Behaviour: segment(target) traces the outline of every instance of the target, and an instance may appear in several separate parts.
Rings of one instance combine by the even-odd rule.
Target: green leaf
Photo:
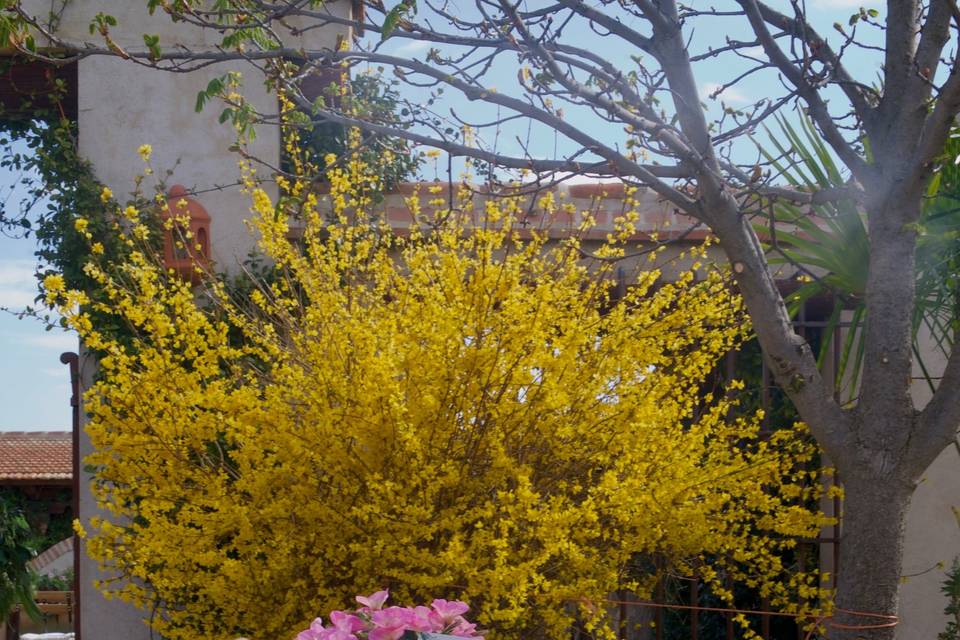
[[[397,27],[401,19],[408,14],[416,11],[416,0],[405,0],[392,8],[386,15],[382,26],[381,37],[381,41],[386,40]]]
[[[159,35],[155,35],[143,34],[143,40],[150,53],[151,59],[155,60],[161,57],[161,49],[159,45]]]

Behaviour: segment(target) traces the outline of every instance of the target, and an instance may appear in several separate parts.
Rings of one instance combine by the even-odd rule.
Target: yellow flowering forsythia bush
[[[607,635],[602,599],[618,588],[644,593],[651,587],[650,558],[711,579],[728,570],[785,607],[817,593],[816,577],[790,574],[780,555],[800,537],[814,536],[822,517],[808,509],[818,482],[802,469],[814,453],[799,429],[787,428],[768,440],[758,438],[758,416],[734,418],[730,399],[703,397],[701,387],[720,357],[745,336],[741,304],[716,272],[697,283],[691,270],[672,283],[645,272],[624,299],[610,300],[610,263],[586,264],[574,238],[551,243],[538,233],[520,232],[517,202],[491,200],[483,211],[426,215],[411,201],[413,213],[432,222],[399,237],[370,213],[357,164],[330,170],[332,218],[303,184],[286,185],[286,200],[300,203],[305,232],[292,242],[286,220],[265,192],[250,185],[261,249],[276,264],[276,277],[239,302],[212,278],[197,290],[163,271],[138,245],[147,233],[132,211],[125,232],[133,250],[128,263],[108,266],[94,253],[87,267],[112,300],[98,310],[133,328],[133,341],[110,338],[86,318],[83,294],[65,291],[52,278],[47,289],[90,348],[102,354],[100,378],[86,396],[98,501],[115,517],[93,521],[87,548],[120,581],[103,584],[106,591],[158,612],[151,622],[166,639],[289,638],[321,612],[343,607],[356,595],[388,586],[396,603],[420,603],[438,597],[465,599],[491,638],[565,637],[572,623]]]

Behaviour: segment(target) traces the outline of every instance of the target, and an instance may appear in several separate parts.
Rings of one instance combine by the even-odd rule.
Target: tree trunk
[[[913,490],[913,484],[896,478],[882,478],[866,476],[844,477],[844,492],[836,603],[837,610],[833,619],[828,625],[827,637],[831,640],[893,640],[896,631],[889,616],[898,615],[905,521]]]

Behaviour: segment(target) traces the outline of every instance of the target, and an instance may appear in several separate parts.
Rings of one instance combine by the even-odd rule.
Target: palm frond
[[[766,239],[771,264],[790,264],[796,271],[813,279],[793,292],[787,300],[791,313],[797,313],[802,305],[817,296],[828,296],[838,301],[826,322],[818,355],[821,366],[826,362],[836,332],[844,334],[834,376],[837,394],[845,393],[850,400],[856,393],[864,353],[863,336],[869,313],[864,300],[870,256],[870,244],[866,215],[850,200],[804,208],[788,202],[777,201],[771,204],[765,221],[754,224],[759,234]],[[951,137],[927,192],[917,245],[917,277],[913,327],[914,355],[929,384],[933,385],[919,340],[928,340],[945,356],[951,349],[960,324],[957,317],[960,306],[960,128]],[[769,148],[758,145],[761,155],[791,187],[808,191],[844,186],[843,174],[810,120],[802,114],[797,125],[779,116],[777,135],[768,130]]]

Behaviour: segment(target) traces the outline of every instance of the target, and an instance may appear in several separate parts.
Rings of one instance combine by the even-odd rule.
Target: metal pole
[[[72,410],[72,503],[73,517],[78,520],[80,516],[79,504],[80,484],[80,394],[79,355],[70,351],[60,355],[60,363],[69,365],[72,393],[70,402]],[[74,574],[72,587],[73,591],[73,597],[71,603],[75,640],[81,640],[80,580],[81,566],[81,541],[76,532],[73,537],[73,556]]]
[[[771,636],[771,618],[768,612],[761,614],[761,635],[764,640],[770,640]],[[770,605],[769,598],[764,597],[761,602],[761,609],[765,612],[769,611]]]
[[[664,636],[664,611],[663,607],[656,607],[655,610],[656,640],[663,640]],[[656,602],[659,604],[665,604],[665,585],[662,577],[661,576],[656,588]]]
[[[691,609],[690,624],[690,640],[698,640],[699,626],[699,610],[695,608]],[[699,607],[699,578],[694,576],[691,583],[690,592],[690,603],[692,607]]]
[[[734,640],[734,631],[733,612],[726,612],[726,640]],[[731,575],[727,574],[725,581],[726,588],[732,595],[734,592],[734,583]],[[731,608],[735,606],[735,598],[730,604]]]

